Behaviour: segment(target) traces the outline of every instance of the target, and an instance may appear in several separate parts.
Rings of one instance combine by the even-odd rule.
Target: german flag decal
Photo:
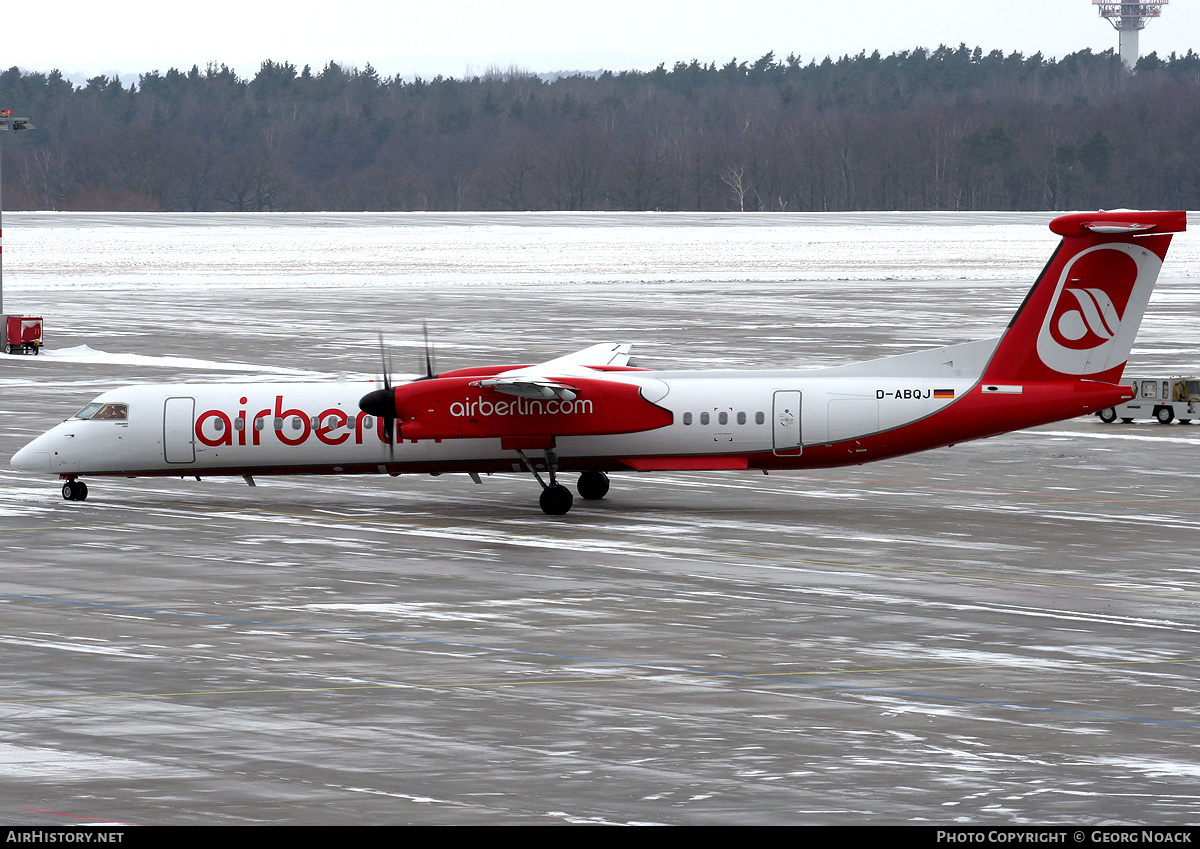
[[[953,389],[934,389],[934,399],[954,399],[955,394]]]

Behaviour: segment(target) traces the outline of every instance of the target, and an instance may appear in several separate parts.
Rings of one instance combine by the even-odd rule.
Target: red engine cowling
[[[572,387],[575,398],[529,398],[503,393],[491,388],[470,385],[480,377],[476,375],[430,379],[397,386],[394,391],[396,415],[400,425],[400,438],[409,440],[473,438],[542,437],[630,433],[665,427],[673,423],[672,413],[646,400],[637,385],[608,380],[572,377],[564,381]]]

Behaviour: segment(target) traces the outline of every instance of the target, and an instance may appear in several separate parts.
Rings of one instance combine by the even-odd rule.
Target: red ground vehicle
[[[4,331],[3,341],[5,354],[23,353],[37,355],[42,345],[42,329],[43,321],[42,317],[9,315],[1,315],[0,320],[0,329]]]

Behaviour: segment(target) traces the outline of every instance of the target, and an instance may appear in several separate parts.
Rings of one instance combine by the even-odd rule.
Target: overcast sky
[[[144,71],[225,63],[247,78],[268,58],[318,70],[331,60],[361,68],[369,63],[384,76],[463,76],[515,65],[528,71],[650,69],[661,62],[753,60],[773,50],[780,59],[793,52],[805,60],[876,50],[884,54],[945,43],[1059,57],[1086,48],[1096,51],[1117,47],[1117,35],[1089,0],[743,0],[606,0],[590,4],[543,0],[456,0],[448,3],[402,0],[354,0],[283,2],[264,0],[207,0],[203,3],[165,3],[160,0],[54,0],[4,4],[0,68],[47,71],[57,68],[74,79],[115,72],[128,84]],[[1172,0],[1141,34],[1141,53],[1200,50],[1200,0]]]

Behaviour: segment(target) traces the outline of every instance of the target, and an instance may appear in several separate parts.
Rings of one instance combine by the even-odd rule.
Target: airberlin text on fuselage
[[[327,408],[315,416],[316,426],[312,414],[297,408],[284,409],[283,395],[277,395],[273,406],[248,415],[246,409],[240,409],[232,416],[220,410],[207,410],[197,416],[194,429],[197,440],[210,447],[222,446],[247,445],[249,432],[249,444],[259,445],[264,431],[273,432],[277,439],[287,445],[301,445],[313,436],[327,445],[339,445],[354,437],[354,444],[363,444],[365,436],[364,421],[372,418],[361,411],[352,418],[341,408]],[[386,444],[383,420],[378,420],[374,429],[378,439]],[[247,405],[247,397],[241,397],[238,404]]]
[[[593,412],[593,402],[587,399],[565,400],[556,399],[545,401],[520,397],[512,401],[490,401],[478,396],[475,400],[468,399],[450,404],[449,411],[452,416],[471,418],[512,415],[539,415],[588,414]]]
[[[315,415],[297,408],[285,408],[283,395],[277,395],[272,406],[250,414],[244,407],[231,414],[215,409],[206,410],[197,416],[194,429],[196,437],[201,443],[210,447],[260,445],[264,431],[273,433],[280,442],[292,446],[301,445],[313,437],[327,445],[340,445],[353,438],[353,444],[363,444],[371,427],[363,425],[372,417],[361,411],[352,417],[341,408],[328,408]],[[450,404],[450,416],[472,418],[499,416],[592,414],[594,402],[585,399],[565,400],[535,400],[520,398],[510,401],[491,401],[479,397]],[[380,442],[387,443],[382,419],[376,419],[373,430]],[[241,397],[238,404],[247,405],[247,398]]]

